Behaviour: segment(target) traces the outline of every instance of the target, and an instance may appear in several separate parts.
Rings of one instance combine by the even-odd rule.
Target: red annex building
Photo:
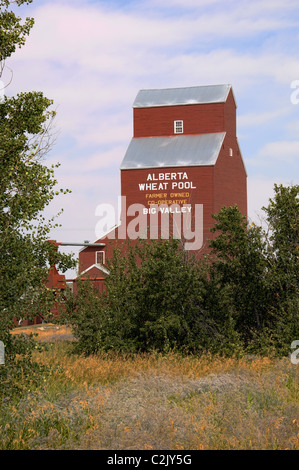
[[[104,244],[100,247],[92,246],[83,248],[79,254],[80,278],[93,278],[101,289],[106,271],[105,262],[115,244],[129,238],[128,233],[130,222],[134,221],[134,205],[139,204],[144,208],[133,228],[138,225],[140,238],[152,238],[149,229],[151,221],[151,214],[160,213],[155,221],[159,237],[164,235],[161,219],[162,209],[174,207],[181,217],[184,210],[190,210],[190,222],[193,228],[195,223],[195,207],[201,207],[201,243],[199,248],[194,244],[199,255],[207,251],[207,240],[213,238],[210,229],[214,224],[212,214],[216,213],[224,206],[237,205],[242,214],[247,215],[247,177],[236,134],[236,103],[231,85],[213,85],[182,88],[140,90],[133,104],[133,136],[120,166],[121,178],[121,194],[123,201],[120,225],[112,232],[96,242]]]

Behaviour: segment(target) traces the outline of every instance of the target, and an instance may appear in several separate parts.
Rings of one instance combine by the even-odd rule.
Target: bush
[[[32,335],[10,335],[8,349],[8,354],[6,353],[7,349],[5,347],[5,364],[0,366],[0,409],[8,402],[18,402],[24,395],[40,386],[45,376],[48,372],[49,368],[38,363],[32,360],[32,353],[35,349],[40,347]]]
[[[81,350],[88,354],[103,350],[113,350],[130,352],[155,350],[165,352],[171,350],[190,352],[209,352],[228,355],[251,353],[286,355],[299,330],[298,235],[299,206],[298,201],[299,186],[288,188],[275,185],[275,196],[265,210],[269,227],[268,232],[252,223],[251,227],[236,207],[223,207],[215,217],[215,225],[212,230],[216,235],[210,243],[211,253],[209,257],[197,260],[183,251],[180,240],[140,240],[133,246],[128,243],[118,247],[108,262],[109,273],[105,281],[105,292],[101,295],[94,290],[90,282],[82,282],[76,295],[70,297],[67,311]]]
[[[199,311],[198,306],[202,302],[205,272],[202,267],[192,259],[186,262],[185,255],[178,240],[139,241],[135,247],[128,245],[116,249],[108,265],[109,275],[106,280],[106,291],[101,296],[96,293],[90,283],[83,282],[67,308],[70,319],[81,348],[86,352],[94,352],[100,349],[113,349],[125,351],[148,351],[152,350],[167,351],[174,348],[187,350],[196,348],[196,317]],[[126,256],[122,253],[125,248]]]
[[[95,288],[91,280],[89,281],[82,281],[77,283],[77,289],[75,295],[69,290],[64,293],[64,302],[60,317],[58,321],[62,322],[66,322],[72,325],[73,334],[77,341],[74,344],[74,348],[77,353],[89,355],[98,351],[100,347],[100,333],[102,326],[101,318],[102,316],[103,301],[98,292]]]

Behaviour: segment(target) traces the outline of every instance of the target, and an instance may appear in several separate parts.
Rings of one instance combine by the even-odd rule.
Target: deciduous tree
[[[45,301],[49,293],[45,288],[44,282],[47,275],[50,257],[55,255],[55,260],[64,269],[75,264],[70,256],[54,254],[52,245],[47,241],[51,229],[56,225],[55,218],[48,221],[43,216],[44,209],[57,194],[66,191],[56,189],[57,182],[54,175],[55,166],[47,166],[44,159],[52,143],[52,137],[49,127],[55,115],[51,100],[45,97],[42,92],[31,91],[12,97],[4,96],[0,103],[0,277],[0,339],[8,344],[11,340],[9,333],[13,325],[12,318],[24,318],[44,313],[50,305]],[[31,0],[18,0],[14,2],[0,0],[0,51],[1,71],[3,71],[7,60],[16,49],[22,46],[34,23],[31,17],[23,21],[10,9],[13,3],[19,6],[25,3],[31,3]]]

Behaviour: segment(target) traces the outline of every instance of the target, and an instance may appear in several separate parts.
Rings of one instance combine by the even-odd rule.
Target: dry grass
[[[41,324],[28,326],[20,327],[15,328],[11,333],[15,335],[22,334],[28,335],[33,334],[38,340],[43,341],[47,341],[68,340],[72,339],[72,332],[70,327],[63,325],[48,324],[44,323],[46,324]]]
[[[85,358],[68,354],[68,345],[62,342],[56,342],[46,351],[36,353],[36,359],[55,368],[52,375],[45,379],[44,388],[25,397],[17,408],[12,407],[6,425],[0,428],[1,448],[32,449],[160,449],[168,450],[177,449],[191,450],[210,449],[299,449],[299,407],[298,366],[292,365],[288,358],[277,360],[265,358],[247,359],[228,359],[205,356],[200,358],[193,356],[185,357],[172,353],[165,356],[154,354],[131,356],[108,354]]]

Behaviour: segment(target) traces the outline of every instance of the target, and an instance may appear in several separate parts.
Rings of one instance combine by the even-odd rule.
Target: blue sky
[[[119,166],[132,136],[132,104],[139,89],[190,86],[227,83],[232,84],[237,104],[237,135],[248,175],[248,200],[249,218],[258,221],[260,209],[272,195],[274,183],[298,184],[299,126],[299,67],[299,12],[297,0],[166,0],[119,1],[115,0],[62,0],[56,1],[36,0],[29,6],[18,8],[18,15],[35,17],[35,25],[25,46],[6,62],[13,71],[13,80],[7,90],[7,94],[14,94],[21,91],[40,90],[53,99],[57,110],[56,128],[59,132],[56,143],[48,157],[48,162],[60,162],[61,166],[56,173],[60,186],[73,190],[71,195],[59,197],[46,212],[51,215],[63,207],[65,211],[59,220],[63,226],[52,235],[59,241],[81,242],[86,239],[94,241],[96,221],[95,211],[97,204],[110,203],[116,205],[120,190]],[[2,79],[8,79],[10,73],[8,68]]]

